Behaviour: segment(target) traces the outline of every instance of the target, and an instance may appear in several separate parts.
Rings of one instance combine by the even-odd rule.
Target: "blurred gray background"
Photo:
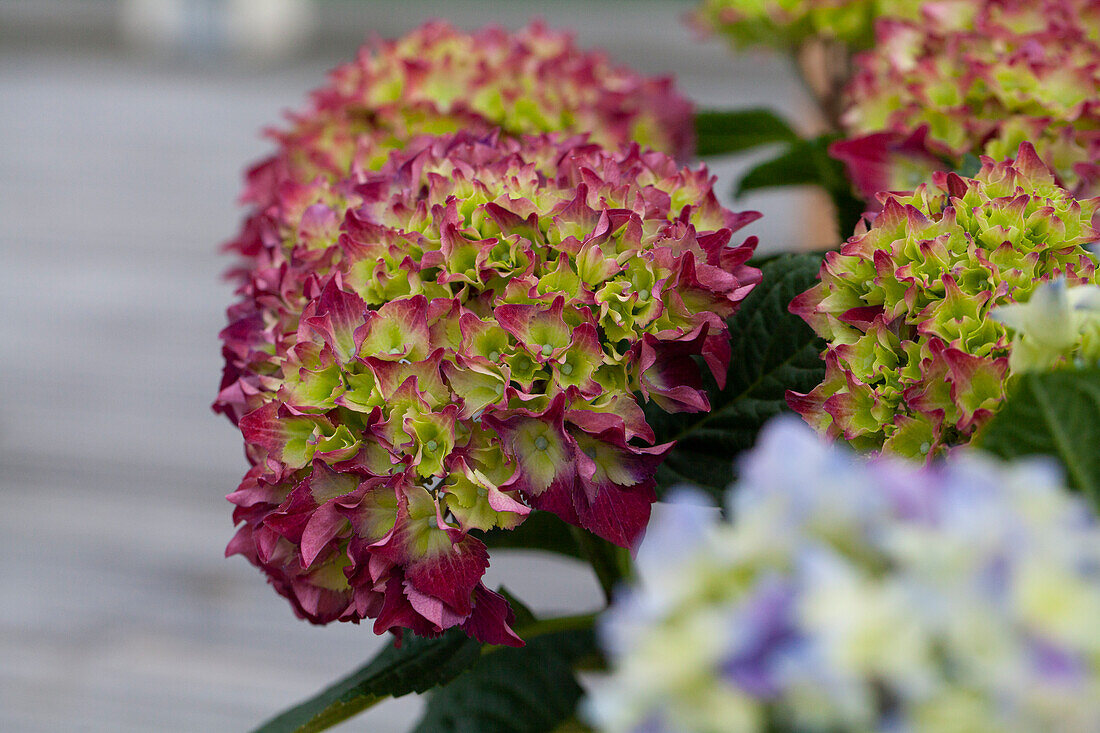
[[[233,234],[242,212],[235,206],[243,167],[270,149],[258,130],[277,121],[368,35],[395,36],[434,16],[470,29],[492,22],[515,28],[539,14],[554,28],[574,28],[583,47],[603,47],[613,59],[645,72],[675,74],[683,91],[703,107],[773,106],[800,120],[809,106],[784,61],[767,55],[732,56],[718,40],[698,41],[681,21],[692,3],[654,0],[390,2],[315,0],[0,0],[0,731],[244,731],[361,663],[383,644],[365,625],[318,628],[299,621],[244,559],[221,557],[232,530],[227,494],[246,468],[236,430],[208,409],[220,377],[219,332],[231,293],[219,274],[229,264],[216,247]],[[515,553],[495,556],[486,582],[505,585],[540,611],[581,611],[599,605],[598,587],[582,566]],[[826,243],[807,216],[805,192],[755,195],[741,205],[766,213],[747,233],[758,234],[764,251]],[[383,704],[339,729],[401,732],[415,719],[420,701],[409,698]],[[726,192],[744,160],[714,164]]]

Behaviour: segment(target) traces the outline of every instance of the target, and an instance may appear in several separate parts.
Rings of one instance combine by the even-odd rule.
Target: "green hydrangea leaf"
[[[956,171],[961,176],[969,178],[976,176],[981,169],[982,164],[979,158],[972,153],[967,153],[962,158]]]
[[[483,656],[477,664],[448,685],[433,692],[423,717],[413,733],[480,733],[485,730],[500,733],[542,733],[552,731],[572,717],[582,692],[574,673],[574,666],[584,658],[595,653],[595,639],[591,629],[555,632],[534,638],[523,648],[499,648]]]
[[[1004,458],[1041,454],[1056,457],[1066,470],[1068,484],[1084,493],[1100,508],[1100,428],[1100,369],[1091,368],[1081,370],[1023,374],[1010,392],[1005,405],[977,435],[975,445]]]
[[[729,321],[732,353],[725,389],[719,391],[713,381],[707,384],[712,410],[708,413],[665,413],[651,405],[647,408],[647,418],[657,434],[657,442],[679,441],[656,474],[660,490],[679,483],[692,483],[721,495],[733,479],[733,461],[737,454],[753,445],[758,432],[768,419],[787,410],[785,390],[808,391],[824,378],[824,364],[820,357],[824,344],[802,320],[786,309],[793,297],[814,284],[822,262],[819,254],[798,254],[773,257],[759,264],[764,278]]]
[[[785,121],[773,112],[765,109],[748,109],[727,111],[701,111],[695,114],[695,127],[697,154],[702,157],[745,151],[765,144],[781,142],[792,142],[798,139],[797,135]]]
[[[495,530],[483,533],[473,532],[491,549],[512,549],[541,550],[585,560],[585,556],[568,524],[550,512],[535,510],[521,524],[511,530]]]
[[[434,639],[427,639],[406,633],[401,647],[388,646],[369,663],[307,700],[273,718],[255,729],[254,733],[311,733],[324,730],[387,698],[422,692],[439,685],[445,684],[479,662],[482,645],[456,627]]]
[[[830,134],[811,139],[796,139],[788,145],[775,157],[761,163],[747,172],[740,181],[735,192],[737,198],[751,191],[770,188],[807,185],[818,185],[827,192],[836,210],[839,241],[844,241],[850,236],[865,209],[864,205],[854,194],[843,163],[829,155],[828,148],[840,136]]]

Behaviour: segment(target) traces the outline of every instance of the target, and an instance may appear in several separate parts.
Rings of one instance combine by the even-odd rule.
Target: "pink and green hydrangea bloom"
[[[1100,109],[1096,101],[1100,96],[1100,6],[1089,0],[981,0],[963,23],[945,24],[888,19],[877,23],[875,48],[856,57],[856,72],[847,90],[847,109],[842,118],[849,140],[835,145],[832,152],[846,163],[858,190],[873,206],[877,192],[910,190],[935,169],[958,169],[966,154],[1003,158],[1011,155],[1024,140],[1033,143],[1040,157],[1055,171],[1059,182],[1080,197],[1100,195]]]
[[[703,0],[692,16],[694,24],[705,30],[720,34],[737,47],[763,45],[795,50],[810,39],[839,41],[857,49],[869,47],[873,39],[873,21],[880,17],[899,17],[938,23],[960,23],[968,14],[969,0],[943,0],[930,2],[915,0]]]
[[[1023,144],[1015,161],[996,162],[987,158],[974,180],[937,172],[932,182],[904,195],[882,195],[883,209],[867,230],[862,227],[839,251],[826,254],[818,285],[796,298],[789,307],[826,340],[824,382],[807,394],[788,393],[788,403],[819,431],[848,440],[861,450],[887,450],[912,457],[932,457],[942,449],[963,442],[1000,407],[1011,374],[1011,340],[1003,324],[989,313],[994,307],[1027,302],[1042,282],[1061,276],[1069,284],[1096,283],[1096,260],[1086,247],[1100,236],[1090,225],[1100,200],[1077,200],[1061,187],[1030,145]]]
[[[328,85],[313,92],[310,108],[290,116],[288,128],[269,131],[279,150],[251,170],[244,200],[265,209],[275,198],[278,185],[287,180],[306,184],[318,176],[339,181],[361,171],[377,170],[394,150],[403,149],[421,138],[462,131],[485,133],[498,128],[510,136],[551,132],[588,133],[592,141],[613,149],[633,142],[668,153],[685,162],[693,150],[692,106],[674,88],[670,78],[647,78],[612,64],[602,54],[580,51],[569,34],[554,32],[537,23],[513,33],[494,26],[469,34],[440,21],[430,21],[402,38],[362,48],[356,60],[333,69]],[[248,254],[247,240],[237,245]]]
[[[728,523],[701,497],[681,493],[656,517],[638,551],[636,583],[619,594],[599,625],[611,672],[586,703],[589,719],[601,733],[684,733],[800,731],[1063,733],[1100,730],[1100,639],[1094,624],[1100,609],[1100,525],[1090,508],[1067,488],[1052,464],[1037,462],[1000,463],[976,453],[961,452],[943,465],[925,468],[883,457],[868,462],[836,446],[829,446],[794,419],[783,418],[766,426],[755,449],[742,461],[739,484],[731,488]]]
[[[240,425],[253,467],[232,499],[241,527],[230,547],[260,566],[301,615],[315,622],[374,618],[376,631],[408,629],[428,635],[456,626],[489,643],[516,643],[506,602],[480,582],[489,558],[477,532],[513,529],[534,509],[546,510],[623,547],[634,543],[647,523],[654,496],[654,472],[671,445],[656,445],[636,395],[674,411],[709,409],[696,359],[723,382],[730,353],[726,321],[761,276],[747,264],[756,238],[736,246],[731,234],[758,215],[732,213],[717,204],[706,169],[682,169],[666,154],[631,146],[613,152],[580,138],[460,134],[439,137],[419,150],[396,153],[380,171],[336,182],[287,183],[279,187],[278,210],[223,333],[226,371],[216,407]]]

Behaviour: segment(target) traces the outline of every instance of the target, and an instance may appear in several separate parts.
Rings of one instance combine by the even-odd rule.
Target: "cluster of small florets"
[[[634,142],[687,160],[693,149],[692,105],[675,91],[670,78],[647,78],[611,64],[601,54],[581,52],[568,34],[551,32],[538,22],[514,34],[493,26],[471,34],[435,20],[399,39],[362,48],[356,61],[338,67],[330,73],[330,84],[313,92],[310,109],[290,116],[290,127],[268,133],[278,142],[278,152],[250,170],[244,200],[263,208],[275,201],[277,185],[286,180],[307,184],[319,175],[335,182],[361,171],[377,170],[394,150],[414,145],[419,138],[463,131],[487,133],[499,128],[506,136],[550,132],[588,133],[592,141],[613,149]],[[247,240],[238,245],[248,253],[251,244]]]
[[[958,0],[948,0],[939,3],[914,0],[704,0],[693,14],[693,22],[701,28],[724,36],[735,46],[767,45],[795,50],[808,40],[816,38],[841,41],[857,49],[869,47],[873,38],[872,26],[876,18],[884,16],[918,19],[924,14],[953,16],[965,11],[965,3]]]
[[[911,190],[935,169],[958,169],[967,154],[1005,158],[1026,140],[1033,143],[1042,159],[1055,171],[1060,183],[1081,197],[1100,194],[1100,72],[1100,5],[1092,0],[986,0],[972,4],[972,16],[954,24],[884,20],[877,23],[875,48],[857,57],[857,71],[847,91],[847,109],[842,119],[850,139],[834,147],[833,153],[848,164],[854,182],[868,202],[880,191]]]
[[[638,552],[638,584],[618,598],[601,626],[613,673],[588,702],[589,717],[606,733],[710,733],[714,731],[988,731],[1026,733],[1100,730],[1100,639],[1094,624],[1100,609],[1100,526],[1084,502],[1068,492],[1051,465],[1039,463],[999,464],[976,454],[960,455],[944,466],[921,468],[882,458],[868,463],[838,448],[825,446],[808,429],[792,421],[770,425],[749,457],[731,494],[732,523],[721,522],[716,510],[686,496],[654,520]]]
[[[469,532],[514,528],[532,508],[550,511],[619,545],[631,545],[645,526],[655,497],[653,474],[670,445],[656,445],[635,393],[670,411],[708,410],[696,357],[723,382],[730,351],[725,320],[760,278],[747,264],[756,239],[734,247],[730,235],[757,214],[733,214],[717,204],[707,170],[681,169],[669,156],[632,146],[613,153],[579,138],[456,135],[439,137],[418,152],[398,153],[377,173],[342,182],[283,185],[256,267],[249,272],[223,336],[227,366],[216,407],[240,425],[253,468],[231,498],[242,526],[229,548],[260,566],[301,615],[317,623],[375,618],[375,631],[410,629],[423,636],[457,625],[488,643],[514,643],[505,601],[480,583],[489,559],[484,544]]]
[[[819,431],[846,438],[861,450],[886,449],[912,457],[933,456],[940,448],[962,443],[1001,405],[1010,372],[1010,340],[1003,325],[989,315],[992,307],[1027,301],[1041,282],[1062,276],[1069,284],[1096,282],[1095,258],[1085,247],[1100,236],[1090,225],[1100,200],[1076,200],[1060,187],[1030,146],[1024,144],[1016,160],[997,163],[987,158],[975,179],[937,172],[932,186],[923,185],[910,195],[882,195],[883,208],[869,230],[861,230],[836,252],[827,253],[817,286],[797,297],[789,307],[828,342],[825,353],[826,375],[822,384],[807,394],[788,393],[788,403]]]

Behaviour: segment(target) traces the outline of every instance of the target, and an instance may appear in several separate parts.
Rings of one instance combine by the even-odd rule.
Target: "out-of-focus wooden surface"
[[[268,148],[256,133],[321,81],[324,68],[351,49],[330,49],[327,58],[264,70],[155,62],[115,52],[0,45],[0,731],[242,731],[361,663],[383,644],[364,626],[312,627],[293,618],[289,608],[242,558],[222,559],[222,548],[233,532],[225,499],[245,467],[235,429],[207,409],[219,380],[218,334],[231,293],[218,276],[227,263],[215,248],[234,231],[240,213],[234,206],[241,168]],[[713,105],[777,103],[791,110],[795,86],[774,61],[758,58],[725,67],[716,44],[702,73],[691,52],[677,65],[646,68],[644,49],[627,55],[648,71],[680,71],[682,86],[701,102]],[[488,584],[504,584],[543,611],[570,611],[595,607],[598,589],[583,567],[521,555],[494,557]],[[420,702],[410,698],[384,704],[343,726],[341,730],[402,731],[413,721]],[[753,227],[772,248],[785,248],[799,234],[791,197],[760,197],[773,222]],[[676,11],[651,20],[692,41],[676,23]]]

